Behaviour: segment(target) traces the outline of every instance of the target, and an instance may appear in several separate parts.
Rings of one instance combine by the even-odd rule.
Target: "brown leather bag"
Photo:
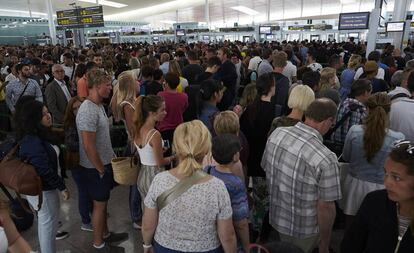
[[[42,203],[42,185],[41,180],[37,173],[35,168],[30,164],[15,157],[15,155],[19,147],[18,143],[3,159],[0,163],[0,183],[9,188],[15,191],[19,199],[21,194],[32,196],[39,196],[38,210],[40,210]]]

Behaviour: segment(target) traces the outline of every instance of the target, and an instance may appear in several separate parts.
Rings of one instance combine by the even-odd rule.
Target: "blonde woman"
[[[345,100],[347,98],[351,92],[351,87],[354,81],[355,74],[357,69],[361,66],[362,62],[362,58],[360,55],[354,54],[350,57],[350,58],[348,62],[347,69],[346,69],[341,73],[340,82],[340,88],[339,90],[341,101]]]
[[[136,79],[134,71],[123,71],[118,77],[118,82],[111,102],[111,106],[115,120],[118,121],[122,120],[124,123],[128,137],[128,143],[126,151],[124,153],[125,156],[130,156],[135,149],[132,144],[133,142],[132,135],[134,128],[133,118],[135,110],[134,104],[136,99]],[[129,204],[131,217],[134,229],[141,229],[141,220],[142,216],[141,205],[141,200],[139,192],[136,185],[130,186],[129,200]],[[136,59],[135,57],[130,59]]]
[[[337,106],[340,102],[340,98],[338,90],[336,88],[336,71],[335,69],[330,67],[322,68],[320,80],[319,84],[320,88],[316,95],[317,98],[324,98],[322,97],[328,98],[334,101]]]
[[[273,120],[271,128],[269,132],[269,136],[277,127],[286,127],[295,125],[303,120],[304,113],[308,107],[315,99],[315,95],[313,91],[309,86],[305,85],[296,85],[292,90],[289,96],[288,101],[288,107],[292,110],[290,114],[286,116],[277,117]]]
[[[123,71],[118,77],[118,83],[115,89],[113,97],[111,102],[111,106],[115,121],[120,121],[121,119],[124,123],[129,137],[133,131],[133,124],[132,120],[135,109],[133,105],[136,99],[136,79],[132,71]]]
[[[178,160],[177,167],[159,174],[155,178],[144,201],[145,207],[142,230],[144,253],[151,252],[153,246],[155,252],[168,252],[172,253],[189,252],[206,252],[210,253],[223,252],[236,252],[236,238],[233,226],[231,204],[229,195],[224,184],[221,180],[201,172],[203,158],[211,150],[211,137],[209,131],[200,120],[195,120],[178,126],[174,134],[173,149],[176,153]],[[160,212],[157,203],[158,197],[181,181],[194,175],[200,175],[201,179],[197,180],[195,184],[168,204]]]
[[[182,77],[182,72],[179,63],[175,60],[171,60],[169,64],[169,68],[168,72],[171,72],[176,74],[179,75],[180,79],[180,83],[176,89],[179,92],[184,92],[186,87],[188,86],[188,80]]]

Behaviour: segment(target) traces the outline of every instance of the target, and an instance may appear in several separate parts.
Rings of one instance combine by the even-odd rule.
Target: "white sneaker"
[[[139,230],[143,229],[142,228],[142,225],[140,223],[134,222],[133,223],[133,228]]]
[[[88,224],[81,224],[81,230],[91,232],[93,232],[93,229],[91,224],[90,223]]]

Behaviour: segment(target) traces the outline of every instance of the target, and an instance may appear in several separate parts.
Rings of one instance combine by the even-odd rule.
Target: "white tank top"
[[[7,253],[8,247],[8,241],[5,233],[3,227],[0,227],[0,253]]]
[[[150,142],[153,137],[157,131],[158,130],[153,129],[148,132],[144,142],[146,144],[141,148],[135,143],[134,143],[137,149],[140,158],[141,164],[151,166],[157,166],[156,160],[155,159],[155,155],[153,149],[153,148],[150,144]]]

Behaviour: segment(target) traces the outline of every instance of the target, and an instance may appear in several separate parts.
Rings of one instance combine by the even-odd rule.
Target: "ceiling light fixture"
[[[250,8],[249,8],[245,6],[232,6],[234,7],[230,7],[230,8],[235,10],[246,14],[249,15],[253,16],[259,14],[259,12]]]
[[[126,7],[129,5],[125,4],[112,1],[104,0],[97,0],[99,1],[93,0],[80,0],[78,1],[90,3],[95,3],[95,5],[98,1],[98,4],[102,5],[117,8],[121,8]]]
[[[105,20],[117,20],[134,19],[138,16],[141,18],[154,16],[155,15],[174,11],[174,12],[178,9],[182,9],[191,7],[200,6],[205,4],[205,0],[176,0],[172,1],[163,3],[132,10],[109,15],[105,15]]]

